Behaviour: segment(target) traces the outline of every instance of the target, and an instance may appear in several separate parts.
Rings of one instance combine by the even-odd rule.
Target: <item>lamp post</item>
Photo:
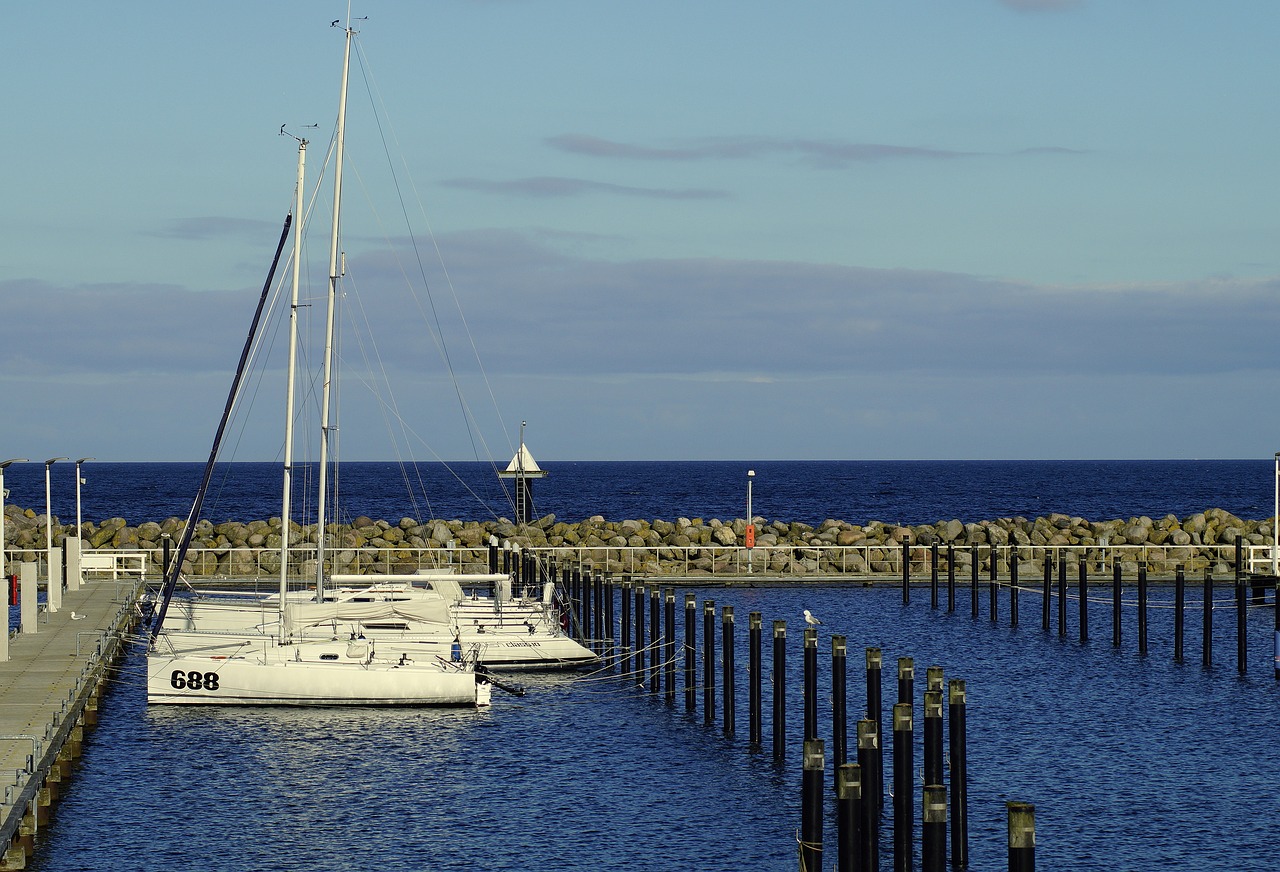
[[[76,531],[77,537],[82,537],[81,502],[81,486],[85,481],[80,474],[80,468],[82,464],[97,459],[92,457],[86,457],[77,460],[75,463],[76,467]]]
[[[749,573],[753,571],[752,556],[754,544],[754,528],[752,510],[752,485],[755,474],[754,470],[749,469],[747,472],[747,523],[745,533],[746,541],[746,545],[748,552],[748,569]]]
[[[7,578],[6,542],[5,533],[5,525],[4,502],[8,495],[8,491],[3,484],[4,471],[10,464],[18,462],[28,462],[27,458],[16,458],[0,462],[0,577]]]

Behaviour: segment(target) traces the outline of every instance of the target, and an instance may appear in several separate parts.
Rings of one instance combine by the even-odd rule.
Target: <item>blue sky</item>
[[[1274,0],[981,0],[623,3],[517,0],[359,3],[344,205],[347,311],[375,324],[370,341],[343,339],[342,454],[352,459],[390,458],[387,403],[362,397],[362,371],[387,372],[409,454],[420,459],[508,459],[524,419],[531,451],[540,459],[867,459],[1268,457],[1279,447],[1275,337],[1280,321],[1280,126]],[[336,112],[345,4],[52,3],[24,6],[1,62],[11,85],[3,153],[8,179],[0,213],[1,457],[95,456],[106,461],[203,459],[294,187],[295,146],[279,127],[309,137],[308,182],[318,179]],[[271,460],[280,454],[280,341],[276,339],[235,436],[237,460]],[[327,266],[328,182],[308,223],[304,296],[318,312]],[[457,380],[454,387],[420,312],[435,308]]]

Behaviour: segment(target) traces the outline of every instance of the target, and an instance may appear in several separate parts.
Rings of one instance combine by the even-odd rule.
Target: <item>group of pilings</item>
[[[1080,643],[1089,642],[1089,609],[1091,588],[1087,561],[1075,564],[1074,597],[1066,558],[1061,556],[1056,566],[1056,625],[1059,638],[1068,637],[1068,602],[1075,598],[1078,611],[1077,625]],[[1231,584],[1234,594],[1237,672],[1242,675],[1247,673],[1248,659],[1247,609],[1265,604],[1265,585],[1240,571],[1242,540],[1236,537],[1237,569]],[[1213,666],[1214,596],[1217,586],[1210,570],[1204,569],[1202,584],[1201,664],[1207,669]],[[1184,566],[1178,565],[1175,572],[1174,601],[1173,660],[1185,663],[1186,593],[1187,581]],[[1146,563],[1138,564],[1136,607],[1137,652],[1146,657],[1151,649],[1148,630],[1149,584]],[[1115,564],[1110,581],[1112,646],[1120,649],[1123,642],[1122,614],[1123,610],[1121,567]],[[1052,632],[1055,595],[1054,563],[1045,561],[1040,589],[1042,630]],[[1010,627],[1019,626],[1019,592],[1035,590],[1020,584],[1016,545],[1009,563],[1007,611]],[[957,585],[953,545],[946,548],[947,577],[945,583],[947,612],[956,611]],[[988,612],[992,623],[1001,620],[1000,582],[993,567],[987,583]],[[935,543],[932,547],[930,588],[931,608],[940,608],[940,551]],[[971,561],[970,604],[973,618],[979,617],[982,594],[977,559]],[[1280,607],[1275,607],[1273,676],[1280,681]],[[910,603],[912,581],[907,556],[908,544],[903,544],[902,603]],[[1277,593],[1276,602],[1280,602],[1280,579],[1273,579]]]
[[[865,654],[866,709],[854,725],[855,748],[850,756],[846,637],[831,635],[831,723],[832,779],[827,780],[827,739],[819,737],[818,630],[805,627],[803,655],[803,746],[798,856],[801,871],[822,869],[824,817],[829,785],[836,807],[837,870],[879,870],[882,828],[892,827],[893,869],[914,870],[917,855],[916,808],[920,798],[919,854],[924,872],[969,866],[965,681],[944,682],[942,667],[929,667],[923,702],[924,787],[917,795],[914,753],[917,716],[912,658],[899,658],[897,698],[892,708],[892,742],[887,744],[882,687],[882,651],[868,647]],[[686,592],[681,604],[675,590],[568,568],[560,579],[573,632],[627,682],[673,707],[680,703],[695,718],[701,696],[702,724],[714,728],[718,717],[724,736],[738,736],[736,619],[734,607],[704,600],[699,608],[696,593]],[[785,765],[787,754],[787,622],[772,620],[771,664],[766,672],[765,622],[760,611],[748,614],[747,717],[748,748],[759,752],[770,746],[775,765]],[[1034,869],[1034,807],[1009,803],[1009,869]],[[765,674],[771,675],[771,714],[765,734]],[[892,747],[891,770],[886,778],[885,745]],[[944,735],[948,746],[949,780],[943,754]]]

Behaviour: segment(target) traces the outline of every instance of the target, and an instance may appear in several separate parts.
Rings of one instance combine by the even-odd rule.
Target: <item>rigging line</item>
[[[409,218],[400,184],[387,144],[387,136],[382,123],[383,116],[387,118],[392,140],[403,155],[394,127],[390,125],[390,117],[380,96],[372,70],[357,40],[357,53],[363,78],[371,103],[382,107],[382,113],[375,113],[375,120],[392,177],[423,285],[427,292],[433,317],[439,330],[440,321],[427,279],[420,249]],[[402,156],[401,161],[411,190],[418,203],[420,212],[452,298],[456,310],[500,424],[510,445],[510,438],[474,339],[429,220],[422,204],[422,198]],[[454,368],[441,330],[439,342],[460,403],[469,422],[474,420],[461,392]],[[488,458],[492,459],[492,453],[478,427],[473,432],[468,424],[468,431],[472,441],[472,450],[477,459],[481,458],[474,441],[478,436]]]

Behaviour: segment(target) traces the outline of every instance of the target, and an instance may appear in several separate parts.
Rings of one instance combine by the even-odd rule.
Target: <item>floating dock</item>
[[[51,809],[80,752],[86,729],[96,724],[98,702],[106,680],[122,650],[124,637],[137,620],[135,604],[140,584],[136,579],[89,580],[77,589],[64,591],[58,611],[40,611],[35,632],[17,633],[8,639],[8,660],[0,663],[0,804],[0,870],[23,869],[34,849],[38,830],[47,824]]]

